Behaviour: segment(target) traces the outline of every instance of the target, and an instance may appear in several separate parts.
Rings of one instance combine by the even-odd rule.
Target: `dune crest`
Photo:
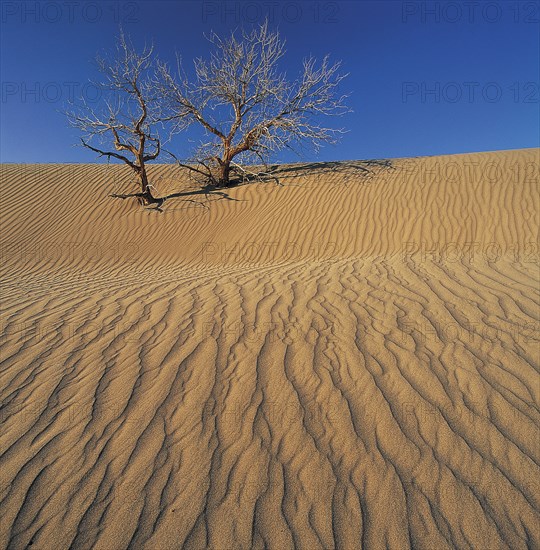
[[[165,164],[152,167],[151,175],[160,194],[181,194],[166,201],[162,214],[136,207],[132,200],[113,200],[107,194],[133,192],[127,170],[117,165],[1,165],[2,185],[10,194],[0,205],[2,311],[0,350],[0,546],[5,548],[192,549],[289,548],[540,548],[540,398],[539,149],[490,153],[279,167],[278,180],[201,193],[183,172]]]

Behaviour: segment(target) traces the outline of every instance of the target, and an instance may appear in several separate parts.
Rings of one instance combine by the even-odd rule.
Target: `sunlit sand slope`
[[[165,201],[162,213],[143,209],[131,199],[121,201],[107,196],[136,190],[123,167],[97,165],[2,165],[0,218],[2,295],[0,355],[0,548],[172,549],[321,548],[519,549],[540,547],[540,430],[539,149],[396,160],[279,167],[276,180],[203,193],[182,173],[170,166],[153,167],[153,181],[159,195],[180,194]]]

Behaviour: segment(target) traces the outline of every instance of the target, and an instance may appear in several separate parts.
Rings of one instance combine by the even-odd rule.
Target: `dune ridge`
[[[160,194],[185,193],[166,201],[162,213],[141,209],[130,200],[111,199],[107,194],[133,191],[128,172],[119,165],[2,165],[0,177],[10,196],[0,204],[1,261],[0,420],[0,546],[8,548],[194,548],[438,548],[540,548],[540,396],[539,149],[488,153],[281,167],[278,180],[201,194],[184,173],[169,165],[152,166],[152,178]]]

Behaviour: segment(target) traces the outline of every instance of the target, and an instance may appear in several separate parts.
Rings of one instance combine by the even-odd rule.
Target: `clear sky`
[[[338,146],[326,146],[319,155],[307,154],[303,160],[336,160],[417,156],[532,147],[539,147],[540,69],[540,2],[505,1],[334,1],[321,0],[289,1],[267,0],[234,1],[137,1],[111,0],[1,1],[1,109],[0,162],[94,162],[95,154],[76,145],[79,136],[60,113],[72,95],[92,99],[93,89],[85,84],[95,73],[91,61],[98,52],[112,48],[120,23],[136,44],[153,41],[160,56],[171,60],[176,49],[186,61],[207,53],[209,45],[203,34],[211,30],[225,34],[238,27],[249,28],[266,17],[288,42],[284,68],[292,77],[299,70],[303,58],[312,54],[319,58],[329,53],[334,60],[342,59],[345,71],[351,73],[344,86],[352,94],[349,103],[354,112],[335,121],[350,130]],[[171,146],[182,158],[189,155],[188,135],[180,135]],[[293,160],[289,153],[276,160]]]

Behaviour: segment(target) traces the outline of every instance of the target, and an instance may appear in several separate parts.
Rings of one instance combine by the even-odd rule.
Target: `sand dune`
[[[280,166],[278,180],[201,194],[185,174],[166,164],[151,168],[159,194],[182,193],[166,201],[162,213],[141,209],[132,201],[110,199],[107,194],[133,191],[128,172],[118,165],[1,165],[3,197],[0,207],[2,306],[0,352],[0,548],[152,549],[341,548],[500,549],[540,548],[540,396],[539,149],[367,162]]]

